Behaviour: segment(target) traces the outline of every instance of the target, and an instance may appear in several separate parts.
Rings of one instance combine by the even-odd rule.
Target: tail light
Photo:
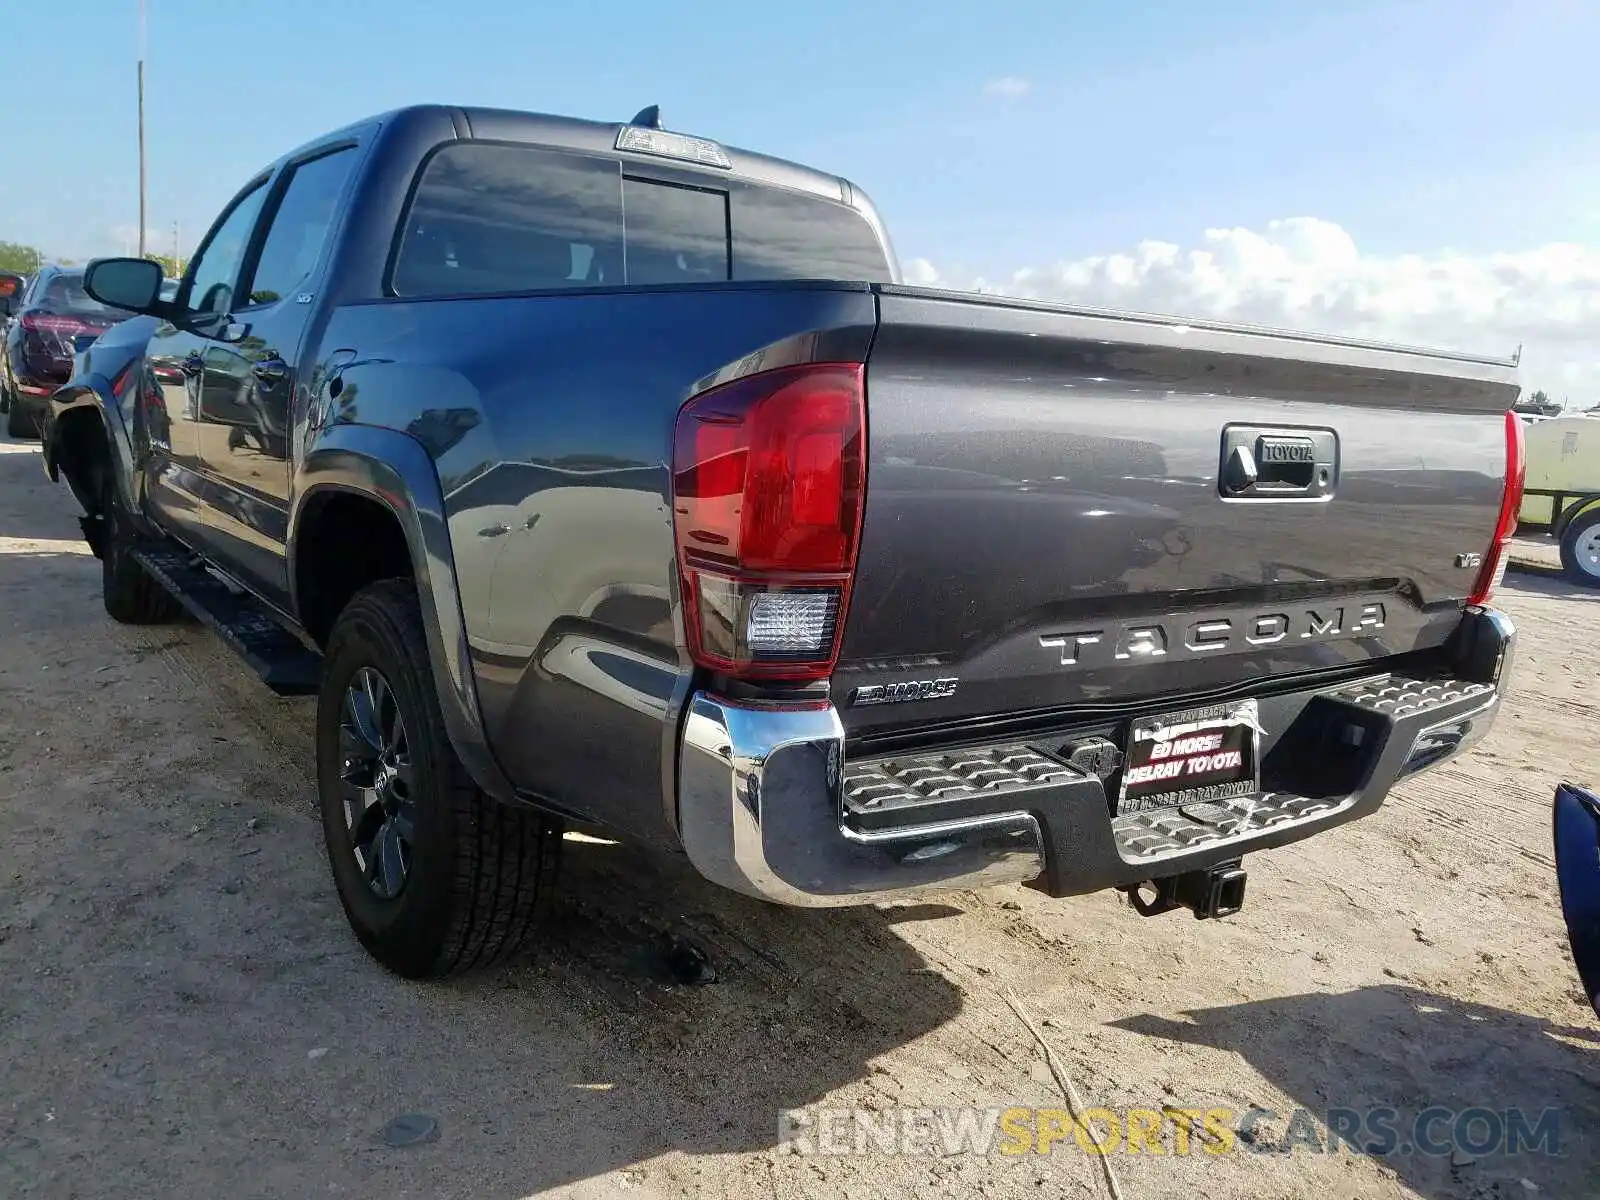
[[[113,395],[118,401],[123,401],[136,381],[137,377],[134,371],[134,360],[125,365],[110,381],[110,388]]]
[[[1525,475],[1525,454],[1523,425],[1519,416],[1512,410],[1505,413],[1506,466],[1504,487],[1495,532],[1468,600],[1470,605],[1482,605],[1487,603],[1505,575],[1508,544],[1516,530],[1518,513],[1522,503]]]
[[[64,338],[70,338],[76,335],[101,332],[99,327],[77,318],[64,315],[29,313],[21,316],[20,323],[24,331],[53,333]]]
[[[828,678],[835,663],[857,555],[864,498],[865,432],[863,366],[827,362],[779,369],[744,378],[694,397],[678,414],[674,450],[674,522],[690,655],[699,666],[738,677],[808,681]]]

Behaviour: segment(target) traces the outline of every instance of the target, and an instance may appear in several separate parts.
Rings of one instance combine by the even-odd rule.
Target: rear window
[[[35,301],[35,307],[57,313],[88,313],[93,314],[108,313],[113,311],[87,294],[83,287],[82,275],[76,274],[63,274],[49,280],[41,295]]]
[[[469,294],[571,287],[797,279],[888,280],[888,263],[873,229],[860,214],[842,203],[722,178],[703,188],[626,174],[620,161],[540,148],[465,142],[444,147],[426,166],[405,221],[391,281],[399,295]]]

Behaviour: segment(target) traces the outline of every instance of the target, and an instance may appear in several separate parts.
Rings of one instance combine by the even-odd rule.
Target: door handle
[[[268,350],[263,359],[253,364],[251,370],[255,378],[266,386],[273,386],[280,382],[287,374],[288,366],[275,351]]]
[[[183,360],[180,368],[183,374],[192,378],[200,376],[203,372],[204,367],[203,360],[200,354],[196,352],[190,352]]]
[[[1223,429],[1222,456],[1218,478],[1219,491],[1223,497],[1238,500],[1331,500],[1338,482],[1339,448],[1337,432],[1326,428],[1229,425]]]

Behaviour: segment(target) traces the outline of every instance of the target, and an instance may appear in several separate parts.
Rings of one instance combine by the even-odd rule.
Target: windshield
[[[113,310],[89,296],[83,289],[83,279],[81,274],[63,274],[51,280],[40,297],[35,302],[35,307],[53,312],[68,312],[98,314],[113,314]]]

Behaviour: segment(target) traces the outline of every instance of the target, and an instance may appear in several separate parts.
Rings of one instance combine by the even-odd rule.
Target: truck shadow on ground
[[[1178,1019],[1148,1013],[1113,1023],[1141,1035],[1235,1052],[1315,1118],[1319,1142],[1326,1153],[1329,1109],[1355,1110],[1365,1122],[1373,1109],[1393,1109],[1396,1150],[1381,1157],[1405,1185],[1427,1198],[1526,1194],[1519,1181],[1529,1179],[1546,1195],[1584,1195],[1600,1175],[1600,1029],[1560,1026],[1510,1011],[1450,998],[1411,986],[1392,985],[1332,994],[1309,994],[1187,1012]],[[1288,1146],[1291,1112],[1261,1118],[1257,1141],[1240,1147],[1242,1152],[1308,1153]],[[1517,1153],[1506,1152],[1516,1110],[1536,1135],[1544,1114],[1553,1109],[1554,1155],[1535,1137]],[[1389,1143],[1382,1130],[1362,1127],[1355,1140],[1368,1149]],[[1470,1109],[1487,1110],[1499,1124],[1498,1145],[1489,1147],[1495,1128],[1485,1118],[1464,1127]],[[1431,1153],[1417,1149],[1417,1114],[1434,1109],[1442,1113],[1420,1130]]]
[[[768,1150],[778,1143],[780,1113],[823,1101],[838,1089],[871,1075],[874,1060],[939,1028],[961,1012],[963,993],[896,934],[896,924],[944,916],[956,910],[927,904],[888,909],[793,910],[765,904],[712,887],[676,860],[626,847],[568,842],[561,895],[539,946],[522,964],[432,989],[429,1002],[461,1036],[452,1038],[453,1078],[469,1088],[440,1091],[420,1073],[406,1072],[431,1098],[445,1132],[438,1143],[386,1165],[417,1194],[445,1194],[472,1180],[472,1194],[511,1198],[590,1180],[595,1195],[613,1195],[620,1180],[612,1173],[674,1153],[726,1155]],[[685,986],[671,948],[687,941],[705,953],[716,982]],[[755,1190],[769,1187],[764,1174],[749,1181]]]

